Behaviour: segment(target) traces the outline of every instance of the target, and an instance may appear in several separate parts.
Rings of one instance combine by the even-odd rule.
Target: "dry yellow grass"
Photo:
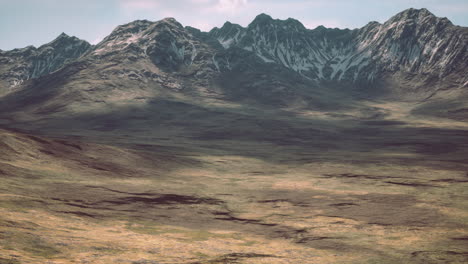
[[[466,153],[463,123],[422,119],[412,123],[410,109],[389,103],[384,105],[369,104],[392,113],[391,119],[407,122],[387,129],[377,137],[372,133],[383,131],[373,123],[353,127],[345,118],[341,127],[310,125],[304,120],[318,118],[315,113],[303,113],[289,129],[306,130],[302,137],[283,142],[282,134],[290,130],[261,135],[270,140],[251,140],[229,131],[217,140],[205,131],[197,138],[183,137],[157,140],[142,132],[129,137],[107,134],[83,134],[81,140],[68,136],[36,136],[0,129],[0,263],[202,263],[465,263],[468,259],[468,192],[467,167],[463,160]],[[158,133],[162,139],[174,132],[169,129]],[[339,139],[331,137],[338,128],[344,131]],[[260,131],[258,126],[252,126],[252,133]]]

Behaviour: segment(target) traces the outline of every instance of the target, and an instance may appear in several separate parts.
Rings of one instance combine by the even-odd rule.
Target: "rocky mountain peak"
[[[253,21],[248,25],[249,28],[254,27],[258,25],[260,26],[265,25],[266,25],[273,22],[274,21],[272,17],[269,15],[264,13],[260,13],[262,14],[257,15]]]
[[[227,21],[223,24],[222,28],[227,28],[233,26],[234,24],[229,21]]]
[[[169,17],[155,22],[148,28],[144,34],[145,35],[147,35],[147,39],[149,37],[154,37],[154,36],[162,33],[163,32],[171,32],[174,34],[181,34],[185,33],[185,30],[182,24],[177,21],[176,19],[172,18]]]
[[[26,80],[43,76],[58,70],[68,63],[79,58],[90,50],[91,46],[88,42],[66,34],[62,33],[50,42],[37,48],[31,46],[21,49],[16,49],[9,51],[0,53],[0,62],[6,62],[5,72],[0,72],[0,94],[23,83]]]
[[[154,24],[154,22],[151,22],[147,20],[138,20],[116,27],[106,38],[105,37],[101,43],[104,42],[117,39],[127,37],[125,36],[137,34],[148,29],[150,26]]]
[[[265,63],[266,67],[282,67],[316,83],[331,81],[372,85],[383,76],[401,74],[411,76],[423,76],[427,79],[441,79],[450,74],[467,60],[466,44],[467,40],[466,28],[453,26],[448,19],[437,17],[426,9],[408,9],[394,16],[383,24],[373,21],[359,29],[342,29],[320,26],[314,29],[307,29],[300,21],[290,18],[285,20],[275,19],[266,14],[259,14],[246,28],[228,21],[220,28],[213,28],[209,33],[190,27],[183,27],[175,18],[165,18],[159,21],[138,20],[119,26],[108,36],[96,46],[92,47],[88,43],[62,33],[53,41],[37,49],[17,50],[15,54],[27,54],[36,61],[26,67],[22,79],[33,78],[55,70],[71,59],[76,59],[88,51],[95,59],[106,60],[106,56],[118,56],[119,61],[123,59],[133,62],[151,61],[159,70],[171,72],[180,70],[210,68],[217,72],[230,71],[234,68],[235,59],[245,55],[260,63]]]
[[[382,23],[380,23],[376,21],[371,21],[367,23],[363,28],[374,28],[382,25],[380,24]]]
[[[409,8],[397,14],[390,19],[391,21],[398,20],[418,19],[422,19],[428,17],[436,17],[435,15],[425,8],[417,9],[413,8]]]
[[[284,21],[285,26],[286,25],[300,30],[304,30],[306,29],[304,25],[298,20],[291,18],[289,18]]]
[[[371,22],[362,28],[353,30],[345,29],[331,29],[321,26],[311,30],[306,29],[300,22],[294,19],[281,20],[273,18],[266,14],[260,14],[245,28],[227,23],[220,29],[215,28],[208,33],[227,49],[235,47],[252,52],[265,62],[280,64],[299,73],[307,78],[318,81],[327,80],[372,83],[385,73],[403,72],[407,74],[416,74],[423,73],[429,76],[433,74],[440,78],[447,75],[452,67],[448,66],[466,56],[464,50],[466,30],[458,32],[447,18],[439,18],[424,8],[422,9],[408,9],[394,16],[384,23]],[[448,46],[453,47],[449,51]]]
[[[60,48],[64,48],[74,46],[83,46],[82,48],[88,49],[91,45],[86,41],[78,38],[74,36],[70,36],[65,33],[62,32],[59,36],[52,41],[38,48],[40,49],[38,50],[43,49],[49,47],[56,48],[54,49]]]
[[[71,37],[64,32],[62,32],[54,41],[60,39],[65,38],[69,38]]]
[[[225,48],[228,48],[232,46],[232,45],[236,45],[237,43],[245,34],[246,29],[241,26],[237,24],[234,24],[228,21],[228,22],[223,23],[225,24],[220,28],[214,27],[208,34],[212,37],[218,40],[221,45]]]
[[[424,8],[418,9],[410,8],[399,13],[392,17],[386,22],[385,21],[385,26],[406,25],[411,25],[420,26],[426,28],[432,26],[445,26],[454,25],[446,18],[441,18],[436,16],[428,10]]]
[[[122,49],[130,48],[135,51],[143,51],[152,43],[156,42],[157,40],[161,40],[161,36],[169,34],[174,36],[183,34],[185,30],[183,26],[179,22],[173,18],[165,18],[156,22],[152,22],[147,20],[137,20],[127,24],[119,26],[108,36],[101,41],[94,49],[93,54],[99,55],[112,54]]]
[[[199,41],[203,38],[203,33],[195,28],[187,27],[184,28],[178,21],[173,18],[165,18],[155,22],[145,21],[136,21],[119,27],[95,47],[92,51],[90,56],[99,60],[115,59],[120,61],[124,60],[128,61],[129,65],[135,63],[144,64],[153,69],[157,68],[158,71],[173,72],[185,67],[186,68],[193,67],[201,63],[205,63],[210,58],[210,64],[212,54],[206,51],[206,47],[211,45]]]
[[[299,21],[295,19],[291,18],[289,18],[285,20],[278,19],[274,19],[269,15],[263,13],[259,15],[248,25],[247,29],[249,30],[253,30],[273,27],[285,29],[290,30],[299,31],[306,30],[306,29],[303,24]]]
[[[183,28],[182,24],[175,19],[176,18],[170,17],[168,17],[163,19],[157,22],[160,23],[166,23],[179,28]]]
[[[215,27],[214,29],[211,30],[231,31],[232,30],[243,28],[243,27],[237,24],[229,22],[228,20],[227,22],[225,22],[221,28],[219,28]]]

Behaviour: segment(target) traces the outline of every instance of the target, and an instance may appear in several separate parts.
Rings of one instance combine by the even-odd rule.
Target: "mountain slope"
[[[266,63],[251,52],[234,48],[227,51],[215,41],[211,41],[195,31],[185,28],[171,17],[157,22],[137,21],[117,27],[112,33],[83,56],[54,73],[31,80],[23,85],[21,89],[3,98],[4,103],[1,107],[3,112],[29,113],[38,115],[56,113],[67,114],[94,111],[107,111],[127,106],[146,107],[156,100],[182,101],[192,104],[203,104],[208,102],[245,101],[255,102],[267,105],[284,105],[293,104],[298,100],[304,101],[319,100],[317,92],[310,92],[313,83],[287,68]]]
[[[227,22],[222,28],[215,28],[209,32],[202,32],[194,28],[184,27],[171,17],[155,22],[139,20],[118,27],[100,43],[92,47],[82,41],[62,35],[54,41],[37,49],[29,48],[29,53],[22,50],[3,52],[4,60],[10,60],[15,53],[25,66],[15,70],[5,63],[3,72],[20,77],[3,77],[1,81],[16,84],[31,79],[3,98],[0,110],[7,115],[15,113],[22,117],[26,114],[39,115],[55,113],[62,115],[98,111],[117,111],[121,107],[141,107],[151,109],[155,101],[166,100],[204,107],[209,104],[236,104],[272,108],[319,110],[359,107],[361,98],[388,98],[418,101],[434,98],[460,101],[466,98],[468,55],[466,48],[468,41],[467,28],[455,26],[445,18],[438,18],[425,9],[408,9],[396,15],[383,24],[372,22],[360,29],[344,30],[321,27],[310,30],[294,19],[276,20],[265,14],[258,15],[247,28]],[[461,102],[451,112],[464,114],[465,103]]]
[[[25,67],[24,81],[10,90],[8,78],[3,79],[7,93],[0,96],[0,263],[305,263],[468,263],[467,239],[468,235],[468,90],[462,83],[466,73],[466,28],[456,27],[421,10],[407,10],[383,24],[371,23],[362,29],[350,30],[319,28],[309,30],[293,19],[282,21],[261,14],[246,28],[226,22],[223,28],[205,32],[181,24],[170,18],[155,22],[138,20],[118,27],[100,43],[82,53],[79,48],[45,58],[46,63],[34,70],[22,51],[15,51]],[[13,64],[4,63],[1,71],[15,73]]]
[[[91,46],[88,42],[62,33],[54,40],[37,48],[31,46],[21,49],[16,49],[9,51],[0,51],[0,95],[10,91],[25,81],[29,79],[35,78],[49,74],[59,69],[68,63],[78,58],[90,50]]]
[[[466,72],[468,57],[467,47],[468,39],[468,29],[453,25],[447,18],[438,18],[426,9],[408,9],[394,16],[383,24],[372,22],[360,29],[351,30],[329,29],[321,27],[311,30],[307,29],[298,21],[293,19],[275,20],[264,14],[259,15],[246,29],[228,22],[221,29],[215,28],[208,34],[217,39],[226,49],[237,47],[253,52],[266,62],[280,64],[318,82],[336,81],[350,85],[377,85],[388,78],[397,84],[405,85],[412,93],[411,85],[415,89],[424,86],[426,90],[421,93],[421,97],[428,96],[437,89],[449,87],[462,87],[468,85]]]

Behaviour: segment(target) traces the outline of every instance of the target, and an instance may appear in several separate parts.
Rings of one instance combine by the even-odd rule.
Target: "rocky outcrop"
[[[37,48],[30,46],[20,49],[16,49],[8,51],[0,51],[0,94],[5,93],[29,79],[35,78],[49,74],[61,68],[68,63],[73,61],[81,56],[90,50],[91,46],[88,42],[62,33],[53,41]]]
[[[273,19],[269,15],[261,14],[246,28],[228,22],[221,28],[212,29],[209,33],[215,39],[226,49],[237,47],[253,52],[267,63],[273,63],[280,64],[299,73],[305,77],[317,81],[330,81],[368,83],[373,83],[380,80],[388,74],[401,74],[422,76],[427,80],[439,80],[456,74],[455,81],[460,86],[467,85],[468,77],[465,72],[468,67],[468,55],[467,51],[468,37],[468,28],[455,26],[446,18],[439,18],[435,16],[426,9],[408,9],[396,15],[383,24],[376,22],[371,22],[362,28],[353,30],[345,29],[329,29],[321,26],[311,30],[305,28],[299,21],[292,19],[283,20]]]

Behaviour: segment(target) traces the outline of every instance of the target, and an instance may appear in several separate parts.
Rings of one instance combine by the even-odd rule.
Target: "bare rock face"
[[[80,57],[90,50],[91,46],[88,42],[62,33],[53,41],[38,48],[31,46],[25,48],[8,51],[0,51],[0,94],[4,93],[14,88],[29,79],[35,78],[49,74],[59,69],[68,63]]]
[[[193,37],[182,25],[172,18],[167,18],[157,22],[141,21],[137,21],[117,27],[113,32],[94,48],[91,54],[102,58],[122,52],[125,52],[135,60],[143,58],[148,58],[158,67],[167,71],[174,71],[178,70],[184,65],[191,65],[201,60],[200,56],[203,56],[204,44]]]
[[[464,94],[468,83],[468,29],[453,25],[447,18],[438,18],[425,9],[408,9],[396,15],[383,24],[372,22],[359,29],[332,29],[321,26],[311,30],[306,28],[296,19],[279,20],[262,13],[246,27],[226,22],[222,27],[206,32],[190,27],[184,27],[172,17],[155,22],[139,20],[118,27],[98,44],[93,46],[86,42],[63,34],[53,41],[38,48],[31,47],[0,52],[0,96],[20,87],[23,91],[7,98],[10,106],[33,96],[35,103],[42,104],[37,98],[54,98],[54,104],[69,108],[71,104],[88,106],[108,102],[147,103],[156,96],[169,96],[189,98],[214,98],[228,100],[256,102],[272,105],[319,105],[334,104],[322,98],[333,97],[338,93],[353,93],[362,96],[388,96],[401,99],[422,100],[436,97],[443,91],[455,91],[450,96]],[[328,88],[336,90],[329,93]]]
[[[371,22],[362,28],[353,30],[329,29],[321,26],[311,30],[307,29],[298,21],[293,19],[281,20],[275,20],[264,14],[259,15],[246,29],[228,22],[220,29],[216,28],[209,32],[212,37],[217,39],[222,46],[227,49],[238,47],[253,52],[267,63],[273,63],[280,64],[299,73],[305,77],[319,82],[324,81],[334,81],[348,83],[371,84],[379,82],[390,75],[412,77],[420,84],[429,85],[449,77],[451,82],[455,81],[460,86],[466,86],[468,79],[466,72],[468,60],[468,54],[466,49],[468,41],[468,29],[461,27],[455,26],[446,18],[439,18],[435,16],[426,9],[408,9],[396,15],[383,24]]]
[[[357,41],[360,45],[361,51],[369,53],[374,69],[372,73],[379,79],[385,74],[397,74],[416,79],[423,79],[425,87],[433,85],[438,81],[456,82],[459,87],[464,86],[468,80],[466,74],[468,54],[466,48],[468,41],[468,29],[455,26],[446,18],[438,18],[425,9],[418,10],[410,9],[396,15],[382,25],[375,24],[367,26],[361,29]]]

